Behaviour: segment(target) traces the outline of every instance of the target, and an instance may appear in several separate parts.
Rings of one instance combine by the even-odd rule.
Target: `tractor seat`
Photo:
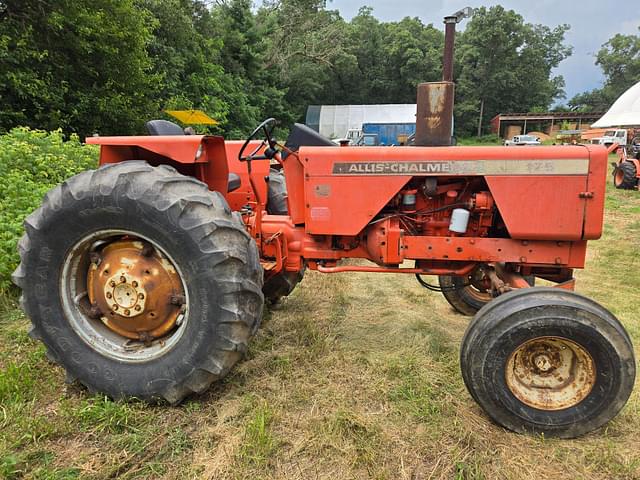
[[[185,135],[186,133],[180,126],[172,122],[164,120],[152,120],[144,124],[149,134],[153,136],[174,136]],[[234,173],[229,173],[228,182],[227,193],[230,193],[240,188],[241,184],[241,180],[240,176]]]
[[[241,184],[241,179],[239,175],[235,173],[229,173],[228,178],[228,184],[227,193],[230,193],[240,188]]]
[[[149,134],[153,136],[168,136],[185,135],[185,131],[178,125],[172,122],[164,120],[151,120],[146,123],[145,126]]]

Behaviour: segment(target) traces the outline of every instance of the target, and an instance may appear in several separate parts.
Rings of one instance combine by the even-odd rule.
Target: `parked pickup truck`
[[[540,138],[530,135],[519,135],[514,137],[510,140],[506,140],[504,143],[505,146],[514,146],[537,145],[541,145]]]
[[[605,131],[604,135],[600,137],[592,138],[591,141],[592,144],[597,144],[604,145],[608,147],[615,143],[621,146],[628,146],[628,140],[633,136],[634,130],[620,129],[613,129]]]

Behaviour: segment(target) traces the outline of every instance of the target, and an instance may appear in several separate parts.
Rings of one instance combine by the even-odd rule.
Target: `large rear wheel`
[[[551,437],[574,438],[602,426],[614,417],[625,404],[631,394],[635,377],[635,363],[632,343],[623,327],[613,315],[595,302],[570,291],[550,288],[530,288],[511,292],[501,296],[481,309],[470,324],[463,339],[460,360],[463,379],[471,395],[494,421],[504,427],[517,432],[541,433]]]
[[[169,166],[152,167],[143,162],[125,162],[78,174],[49,192],[40,208],[26,219],[24,236],[19,243],[21,263],[14,275],[14,282],[23,289],[22,303],[33,324],[31,335],[46,344],[49,357],[63,366],[69,378],[114,398],[133,397],[177,403],[190,393],[204,391],[214,381],[224,376],[246,351],[247,343],[259,325],[263,305],[261,268],[255,243],[246,232],[242,220],[231,212],[223,197],[195,179],[181,175]]]

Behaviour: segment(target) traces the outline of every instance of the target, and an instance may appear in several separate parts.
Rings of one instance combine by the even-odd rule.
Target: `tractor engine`
[[[372,260],[381,265],[399,264],[404,260],[402,239],[407,236],[460,236],[485,237],[489,235],[490,229],[499,230],[499,225],[495,225],[495,220],[499,218],[493,197],[482,179],[469,179],[465,178],[440,184],[437,177],[414,178],[387,204],[380,214],[366,229],[361,239]]]

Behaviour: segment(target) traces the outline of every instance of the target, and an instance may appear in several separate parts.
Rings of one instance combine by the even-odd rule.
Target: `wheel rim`
[[[123,230],[103,230],[92,234],[77,242],[66,256],[60,282],[60,289],[65,317],[79,337],[92,348],[105,356],[125,362],[145,362],[164,355],[173,347],[184,333],[188,317],[188,293],[181,273],[173,259],[153,241],[136,233]]]
[[[596,377],[595,363],[586,349],[573,341],[562,337],[538,337],[523,343],[514,350],[507,361],[505,373],[507,386],[513,395],[526,405],[537,409],[551,411],[561,410],[575,406],[587,397],[595,385]]]
[[[465,286],[465,290],[468,295],[472,297],[476,300],[480,302],[486,303],[492,300],[492,294],[487,291],[483,291],[471,285],[466,287]]]
[[[490,284],[487,277],[481,269],[477,269],[472,274],[468,276],[468,286],[464,287],[466,293],[478,302],[487,303],[493,298],[489,290],[490,288]]]

